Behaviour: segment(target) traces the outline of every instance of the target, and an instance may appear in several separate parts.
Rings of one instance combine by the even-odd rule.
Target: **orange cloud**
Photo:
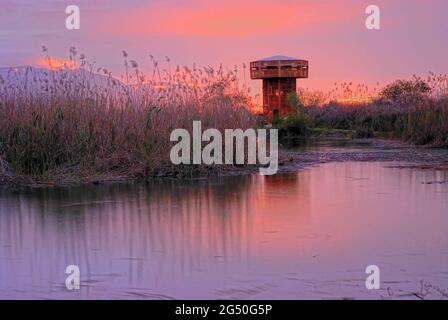
[[[49,58],[41,57],[43,58],[38,58],[36,62],[37,66],[50,69],[51,70],[58,70],[66,68],[71,69],[75,69],[75,66],[73,62],[67,59],[55,57],[51,57]]]

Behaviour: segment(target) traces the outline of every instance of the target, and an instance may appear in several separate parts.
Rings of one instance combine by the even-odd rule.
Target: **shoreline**
[[[408,168],[431,170],[448,170],[448,149],[413,146],[397,140],[373,138],[369,139],[349,139],[342,137],[328,137],[318,139],[307,146],[283,147],[279,148],[279,165],[277,174],[296,172],[317,165],[332,162],[347,162],[351,161],[360,162],[400,162],[400,164],[389,166],[397,169]],[[165,164],[155,168],[150,172],[146,172],[121,170],[105,172],[94,172],[77,168],[66,168],[49,174],[49,178],[33,179],[33,177],[22,175],[14,175],[8,163],[0,158],[0,187],[12,190],[34,188],[68,187],[94,184],[143,182],[152,181],[179,181],[202,180],[214,177],[241,176],[257,174],[259,167],[254,165],[246,165],[242,166],[228,165],[206,166],[202,165],[188,166],[175,166],[171,164]]]

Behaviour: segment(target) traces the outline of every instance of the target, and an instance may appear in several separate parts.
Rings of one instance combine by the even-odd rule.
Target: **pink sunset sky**
[[[37,65],[43,56],[40,46],[45,45],[53,57],[66,58],[70,46],[76,46],[79,53],[83,53],[100,66],[110,69],[118,78],[123,71],[121,52],[126,50],[131,58],[139,62],[141,69],[150,66],[149,53],[162,62],[168,55],[174,65],[223,65],[229,69],[257,59],[279,54],[310,60],[310,79],[299,80],[299,85],[309,88],[320,89],[329,88],[334,82],[350,81],[370,84],[378,82],[384,84],[398,78],[408,78],[414,74],[425,75],[430,71],[448,73],[448,0],[343,0],[339,1],[303,0],[233,0],[219,1],[187,0],[144,0],[124,1],[110,0],[50,1],[0,0],[0,66]],[[81,30],[67,30],[65,26],[65,7],[72,4],[78,5],[81,12]],[[369,30],[365,27],[366,7],[372,3],[381,8],[381,30]],[[247,80],[258,92],[261,81],[251,81],[247,73]]]

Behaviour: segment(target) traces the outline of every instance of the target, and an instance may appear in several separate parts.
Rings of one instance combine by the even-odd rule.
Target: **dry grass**
[[[160,70],[158,62],[150,56],[152,68],[149,76],[144,76],[135,61],[129,59],[127,53],[123,52],[125,70],[124,81],[117,81],[107,69],[96,68],[82,55],[78,57],[73,47],[70,51],[71,66],[62,70],[37,71],[29,68],[18,71],[11,70],[6,77],[0,78],[0,156],[11,165],[17,175],[25,176],[32,181],[81,180],[99,176],[115,176],[138,177],[150,175],[169,161],[170,142],[168,137],[174,128],[191,128],[193,120],[201,120],[203,128],[245,128],[253,126],[256,120],[250,111],[251,99],[247,89],[238,82],[237,71],[224,71],[224,69],[175,67],[172,71]],[[47,55],[49,67],[52,61]],[[170,62],[168,58],[166,62],[171,70]],[[24,84],[20,79],[26,79]]]
[[[210,170],[203,166],[173,168],[169,161],[170,142],[168,137],[174,128],[185,128],[191,130],[193,120],[201,120],[203,128],[246,128],[255,126],[255,116],[249,111],[255,108],[247,87],[239,82],[238,70],[172,66],[168,57],[163,63],[165,67],[149,55],[150,69],[142,73],[138,63],[123,52],[124,74],[116,79],[109,70],[97,67],[71,47],[68,66],[63,69],[55,69],[51,59],[47,54],[48,70],[39,70],[28,68],[9,71],[6,75],[0,76],[0,182],[17,181],[27,183],[50,183],[90,181],[145,177],[163,174],[190,174],[195,170]],[[314,126],[356,130],[363,134],[378,131],[416,143],[448,147],[448,76],[430,73],[425,81],[431,89],[431,94],[413,103],[384,102],[378,99],[380,92],[379,84],[371,88],[362,84],[346,83],[336,83],[333,89],[327,92],[300,90],[298,102],[304,107]]]
[[[314,126],[341,129],[355,130],[358,137],[372,137],[374,132],[379,132],[383,135],[400,138],[411,143],[441,147],[448,147],[448,75],[430,73],[425,79],[414,77],[409,81],[398,81],[380,90],[379,86],[372,89],[364,85],[356,85],[352,83],[335,84],[335,89],[325,93],[319,92],[307,92],[303,93],[307,113],[314,120]],[[425,87],[423,91],[418,91],[420,87]],[[393,92],[393,100],[389,95]]]

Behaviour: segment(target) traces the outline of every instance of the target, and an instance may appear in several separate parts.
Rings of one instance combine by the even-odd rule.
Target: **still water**
[[[259,176],[231,177],[183,183],[122,184],[31,190],[14,193],[6,190],[0,191],[0,298],[77,299],[113,299],[118,298],[143,299],[329,299],[354,298],[417,299],[414,293],[421,295],[422,285],[428,289],[425,298],[441,299],[448,290],[448,183],[448,174],[429,170],[389,168],[385,162],[345,162],[323,164],[295,173],[266,177]],[[81,290],[69,292],[65,287],[65,267],[72,264],[78,265],[81,272]],[[381,290],[367,290],[365,269],[369,264],[380,267]]]

